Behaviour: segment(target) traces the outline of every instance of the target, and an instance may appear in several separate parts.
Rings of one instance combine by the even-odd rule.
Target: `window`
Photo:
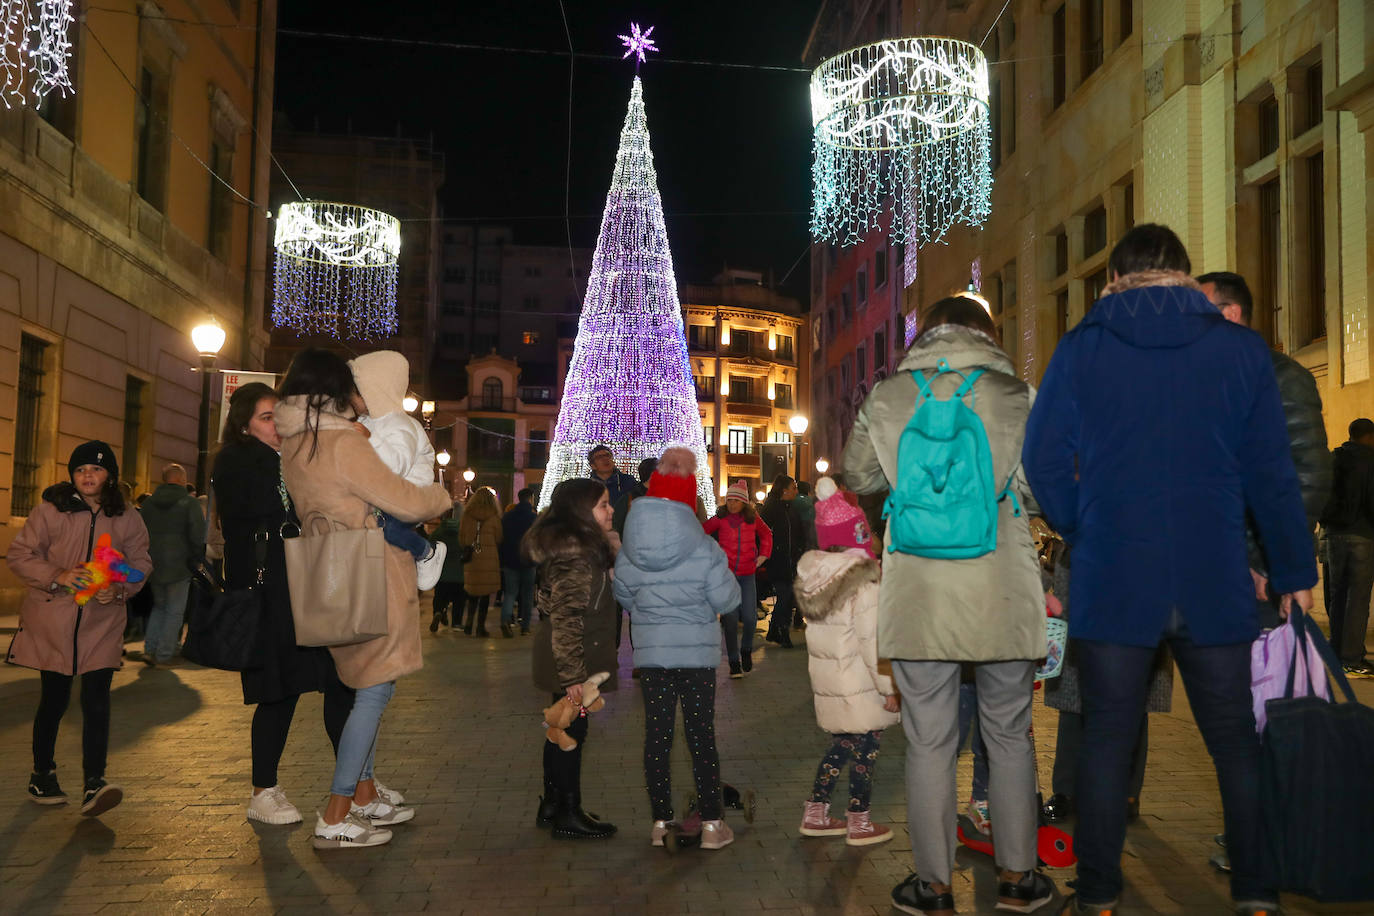
[[[527,453],[527,460],[529,468],[543,468],[547,466],[548,445],[547,440],[549,432],[545,429],[531,430]]]
[[[452,348],[456,348],[461,346],[460,340],[461,334],[454,332],[445,332],[440,335],[441,344],[445,347]]]
[[[876,331],[874,335],[873,354],[874,358],[875,368],[881,367],[885,367],[888,357],[886,338],[887,340],[886,321],[883,327]]]
[[[479,269],[476,273],[476,278],[478,283],[492,285],[499,284],[500,280],[500,274],[499,270],[491,269]]]
[[[690,348],[704,350],[716,350],[716,329],[714,325],[689,325],[688,330],[688,342]]]
[[[159,211],[164,210],[166,203],[166,185],[169,148],[167,121],[169,106],[169,90],[167,78],[144,65],[140,72],[138,97],[135,116],[136,138],[136,165],[135,188],[140,197]]]
[[[453,268],[445,268],[444,278],[445,282],[461,282],[460,277],[461,271]]]
[[[40,415],[44,396],[44,381],[47,344],[38,338],[21,334],[20,362],[18,379],[10,515],[25,516],[36,506],[38,492],[38,472],[40,467],[39,440]]]
[[[1307,69],[1304,75],[1304,84],[1305,110],[1301,133],[1322,123],[1325,105],[1323,96],[1322,85],[1323,75],[1321,62],[1319,59],[1315,64]]]
[[[791,362],[795,361],[793,337],[779,334],[776,339],[777,345],[776,358],[780,360]]]
[[[233,226],[232,151],[217,141],[211,143],[209,164],[213,173],[209,177],[209,223],[207,233],[207,248],[219,261],[229,260]]]
[[[542,306],[541,300],[539,296],[526,296],[523,300],[523,309],[526,311],[539,311]]]
[[[779,431],[774,431],[772,434],[771,441],[780,444],[790,444],[792,440],[791,434],[789,432]]]
[[[826,387],[827,397],[834,399],[836,391],[835,376],[835,370],[832,369],[826,376]]]
[[[488,377],[482,384],[482,409],[497,410],[503,409],[503,385],[500,379]]]
[[[833,343],[835,337],[837,332],[837,317],[835,308],[833,305],[827,310],[826,331],[826,338]]]
[[[999,169],[1002,162],[1002,146],[1001,141],[1002,127],[1001,66],[989,66],[989,123],[991,134],[990,143],[991,167],[994,172]],[[992,44],[987,50],[987,59],[990,64],[1000,63],[1000,35],[995,28],[990,33]]]
[[[1080,0],[1081,24],[1081,39],[1082,49],[1080,82],[1084,81],[1102,65],[1104,48],[1103,0]]]
[[[703,434],[705,445],[705,449],[708,454],[714,452],[716,444],[715,426],[703,426]]]
[[[531,403],[546,404],[553,403],[553,389],[541,386],[524,386],[519,389],[519,398],[526,403]]]
[[[1105,268],[1089,276],[1084,282],[1084,291],[1085,313],[1091,310],[1092,306],[1100,296],[1103,289],[1107,283],[1107,274]]]
[[[847,394],[851,388],[852,366],[852,357],[846,357],[842,362],[840,368],[840,391]]]
[[[1018,107],[1017,84],[1017,70],[1015,62],[1009,62],[1003,69],[1002,78],[1004,80],[1006,103],[1002,124],[1003,128],[1002,133],[1006,156],[1010,156],[1016,149],[1017,135],[1017,115]]]
[[[753,384],[754,380],[746,376],[730,375],[729,380],[729,397],[730,401],[747,402],[752,401],[754,392]]]
[[[753,430],[748,427],[729,427],[727,431],[728,453],[733,454],[752,454],[753,450],[752,446]]]
[[[1306,237],[1309,302],[1303,337],[1306,343],[1326,336],[1326,293],[1324,239],[1324,166],[1322,153],[1318,152],[1304,160],[1307,183],[1308,227]]]
[[[521,341],[523,345],[538,345],[540,342],[540,332],[533,330],[526,330],[522,332]]]
[[[774,407],[788,410],[793,409],[793,389],[791,384],[774,384]]]
[[[847,323],[852,319],[852,301],[849,287],[847,286],[841,293],[841,317]]]
[[[1086,258],[1096,253],[1106,247],[1107,239],[1107,216],[1105,208],[1100,205],[1086,215],[1084,223],[1084,234],[1083,257]]]
[[[1060,339],[1067,333],[1068,327],[1069,296],[1067,289],[1057,292],[1055,298],[1056,340]]]
[[[1053,83],[1052,106],[1055,110],[1065,102],[1067,91],[1067,43],[1065,7],[1061,5],[1054,13],[1052,19],[1052,30],[1051,63],[1053,70]]]
[[[1067,233],[1062,230],[1054,235],[1054,276],[1061,276],[1067,272],[1069,264],[1069,250]]]
[[[731,339],[730,344],[733,351],[737,353],[746,354],[752,353],[754,349],[755,339],[755,332],[735,328],[731,330]]]
[[[458,316],[464,314],[465,310],[465,302],[461,299],[446,299],[442,301],[441,311],[443,315],[450,316]]]
[[[1120,0],[1119,23],[1119,37],[1121,41],[1125,41],[1131,34],[1133,30],[1133,21],[1134,17],[1133,0]]]
[[[1019,321],[1015,315],[1009,315],[1005,318],[1002,328],[1002,343],[1004,351],[1015,361],[1018,357],[1019,337]]]
[[[541,272],[538,267],[529,266],[525,267],[523,272],[525,277],[530,278],[536,278],[541,276]]]
[[[1258,119],[1259,157],[1262,158],[1277,151],[1279,143],[1279,115],[1277,99],[1272,94],[1258,105]]]
[[[868,296],[867,271],[866,267],[858,269],[856,280],[857,303],[861,307],[866,306]]]
[[[1134,227],[1135,223],[1134,200],[1134,187],[1133,182],[1128,182],[1123,188],[1123,217],[1124,229],[1127,230]]]
[[[864,381],[867,379],[867,354],[864,346],[861,345],[856,348],[856,381]]]
[[[142,469],[140,462],[140,444],[143,426],[142,422],[144,395],[147,385],[142,379],[127,375],[122,446],[122,465],[120,469],[122,478],[127,481],[137,490],[137,484]]]
[[[694,383],[696,391],[696,396],[698,400],[714,400],[716,393],[716,378],[713,376],[694,376]]]
[[[880,247],[875,253],[874,257],[873,288],[875,291],[881,287],[887,282],[888,276],[888,253],[886,247]]]

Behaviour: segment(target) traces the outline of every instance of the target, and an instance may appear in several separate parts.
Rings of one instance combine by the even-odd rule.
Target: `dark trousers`
[[[792,644],[789,630],[796,605],[792,580],[773,582],[773,588],[776,599],[768,629],[767,639],[786,645]]]
[[[571,796],[575,803],[580,803],[580,776],[582,756],[589,730],[589,718],[584,714],[578,716],[565,731],[578,745],[570,751],[564,751],[548,740],[543,741],[543,765],[545,792],[547,798],[558,792]],[[552,695],[555,703],[562,699],[562,693]]]
[[[1084,721],[1082,714],[1060,710],[1058,714],[1058,732],[1056,742],[1056,754],[1052,777],[1052,793],[1073,797],[1076,790],[1079,757],[1083,741]],[[1125,798],[1139,798],[1142,789],[1148,753],[1148,713],[1142,713],[1138,734],[1131,757],[1128,788]]]
[[[466,597],[462,582],[441,581],[436,584],[433,594],[432,602],[433,614],[437,616],[447,614],[449,607],[453,609],[452,622],[454,626],[460,625]]]
[[[859,734],[835,734],[830,748],[819,764],[810,800],[814,802],[829,802],[835,785],[845,766],[849,766],[849,782],[850,794],[847,810],[853,812],[863,812],[869,810],[871,798],[873,773],[879,751],[882,732],[878,730]]]
[[[1128,794],[1132,750],[1137,744],[1156,647],[1136,647],[1089,640],[1078,640],[1085,728],[1080,749],[1077,782],[1078,822],[1073,844],[1078,858],[1078,894],[1085,903],[1101,904],[1116,900],[1122,888],[1121,858],[1126,828],[1124,800]],[[1260,746],[1251,705],[1250,642],[1207,647],[1193,644],[1175,613],[1176,625],[1168,641],[1186,688],[1190,705],[1216,769],[1223,804],[1225,831],[1232,863],[1231,890],[1235,900],[1278,900],[1271,869],[1266,866],[1260,804]]]
[[[492,595],[468,595],[465,622],[465,628],[474,626],[478,632],[486,632],[485,623]]]
[[[673,819],[671,791],[670,761],[678,701],[682,705],[684,731],[699,801],[699,811],[703,820],[720,820],[722,807],[719,758],[715,741],[714,720],[715,668],[640,668],[640,680],[645,706],[644,770],[654,820]]]
[[[104,777],[107,758],[110,726],[110,697],[113,669],[101,669],[81,675],[83,775],[86,780]],[[35,772],[46,772],[56,770],[55,746],[60,723],[70,702],[73,676],[44,670],[40,672],[41,686],[40,700],[33,727],[32,746]]]
[[[252,785],[256,788],[270,788],[278,784],[278,766],[283,753],[300,695],[291,695],[280,700],[258,704],[254,712],[251,728]],[[336,676],[324,692],[323,715],[325,729],[337,756],[339,741],[353,704],[353,690],[343,685]]]
[[[1327,610],[1330,626],[1332,648],[1343,663],[1352,664],[1364,660],[1371,593],[1374,582],[1374,540],[1352,535],[1328,535],[1330,589]]]

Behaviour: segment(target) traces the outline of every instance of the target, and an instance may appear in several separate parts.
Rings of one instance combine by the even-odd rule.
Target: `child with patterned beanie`
[[[806,641],[818,725],[833,735],[831,747],[820,763],[810,799],[805,804],[800,833],[805,836],[846,836],[847,845],[860,846],[886,842],[892,838],[891,829],[871,822],[870,807],[873,773],[883,728],[899,723],[899,698],[889,676],[880,672],[877,651],[877,622],[880,569],[873,546],[873,538],[862,511],[848,501],[832,479],[824,477],[816,484],[816,532],[819,549],[806,552],[798,563],[796,586],[797,602],[807,622]],[[829,816],[831,792],[846,763],[849,767],[850,794],[845,821]]]

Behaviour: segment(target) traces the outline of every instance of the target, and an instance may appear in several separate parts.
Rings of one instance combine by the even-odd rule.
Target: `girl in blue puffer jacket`
[[[670,758],[677,702],[682,701],[684,726],[703,821],[700,846],[704,849],[719,849],[733,841],[733,833],[721,818],[722,802],[719,761],[714,732],[715,669],[720,658],[718,617],[740,605],[740,590],[721,547],[705,533],[696,515],[696,457],[689,449],[675,447],[666,450],[649,482],[647,497],[634,500],[626,520],[622,547],[615,565],[614,596],[630,614],[634,635],[634,665],[639,671],[645,706],[645,774],[654,820],[650,840],[657,847],[674,827],[670,777]]]

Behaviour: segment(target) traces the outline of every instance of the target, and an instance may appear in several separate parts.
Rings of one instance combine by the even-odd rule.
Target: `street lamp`
[[[755,492],[756,501],[761,503],[765,500],[766,494],[764,490],[759,490]]]
[[[439,452],[436,456],[436,461],[439,467],[439,481],[442,486],[444,482],[444,470],[451,460],[451,454],[445,449]]]
[[[788,424],[794,438],[795,463],[796,473],[795,477],[797,481],[801,481],[801,453],[802,437],[809,425],[807,417],[799,413],[794,415],[789,419]]]
[[[463,471],[462,476],[465,482],[470,485],[475,480],[475,472],[470,468],[468,468]]]
[[[208,448],[210,416],[211,373],[218,354],[226,339],[226,332],[218,323],[212,320],[197,326],[191,330],[191,339],[199,354],[202,374],[201,399],[197,440],[198,450],[196,473],[197,494],[206,493],[208,472]]]
[[[828,471],[829,463],[823,456],[816,461],[815,466],[818,474],[823,475]]]
[[[416,410],[420,403],[419,400],[412,395],[408,394],[402,400],[403,410],[407,413],[412,413]]]
[[[432,426],[432,421],[436,411],[436,403],[432,400],[424,400],[421,404],[421,412],[426,430],[429,431]]]

